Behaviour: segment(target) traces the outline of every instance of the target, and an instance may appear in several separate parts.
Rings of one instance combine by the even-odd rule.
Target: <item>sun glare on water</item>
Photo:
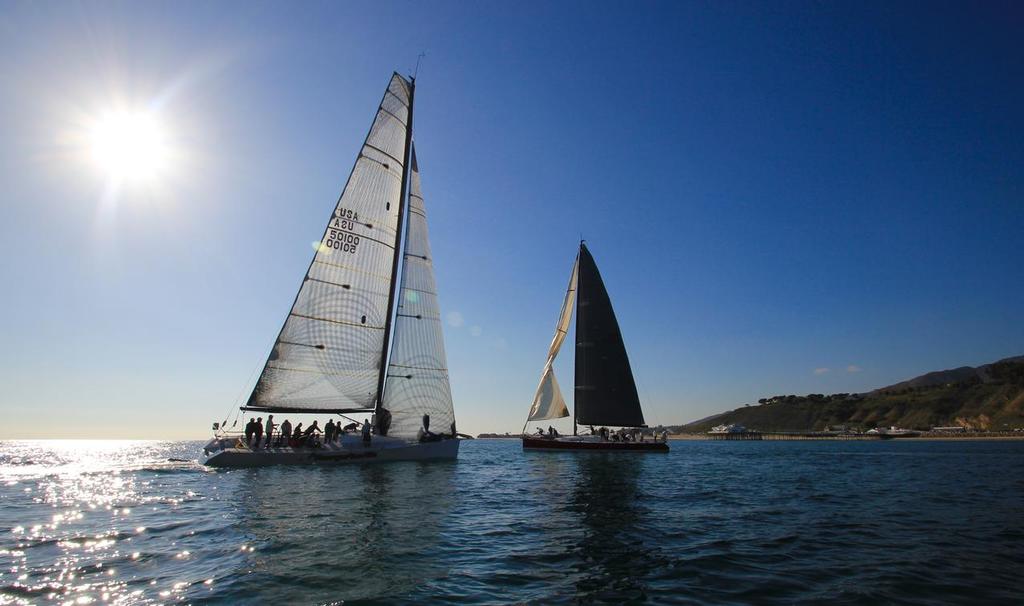
[[[155,115],[145,112],[131,112],[121,111],[105,114],[96,121],[91,132],[91,145],[92,157],[98,167],[110,177],[119,181],[151,180],[157,177],[167,168],[168,152],[165,133],[162,126]]]

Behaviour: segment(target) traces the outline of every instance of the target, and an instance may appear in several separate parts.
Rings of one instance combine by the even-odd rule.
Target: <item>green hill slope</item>
[[[1024,427],[1024,358],[1017,357],[986,365],[968,372],[966,368],[933,373],[865,394],[820,394],[777,396],[761,399],[758,405],[751,405],[683,426],[685,432],[704,432],[718,424],[739,424],[751,430],[768,431],[819,431],[826,427],[843,425],[864,430],[874,427],[896,426],[905,428],[926,429],[937,426],[962,426],[970,429],[995,431]],[[940,376],[960,378],[951,382],[937,383],[933,379]]]

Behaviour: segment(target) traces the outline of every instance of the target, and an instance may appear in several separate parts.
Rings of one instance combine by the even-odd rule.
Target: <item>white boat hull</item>
[[[337,444],[327,444],[314,448],[275,447],[250,449],[235,439],[214,439],[204,447],[203,464],[213,467],[258,467],[274,465],[330,465],[400,461],[453,460],[457,458],[460,439],[446,439],[434,442],[412,443],[399,439],[374,436],[369,445],[364,445],[360,437],[345,437]]]

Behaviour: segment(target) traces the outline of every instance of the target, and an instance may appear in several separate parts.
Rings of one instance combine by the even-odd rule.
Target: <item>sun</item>
[[[91,131],[91,144],[92,158],[99,168],[118,181],[153,179],[166,169],[168,152],[163,128],[156,116],[148,112],[134,112],[120,111],[106,114],[96,120]]]

